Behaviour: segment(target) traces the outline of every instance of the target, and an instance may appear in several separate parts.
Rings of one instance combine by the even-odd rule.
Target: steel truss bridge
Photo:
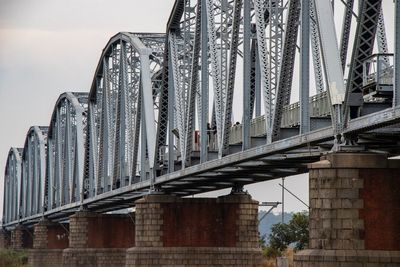
[[[61,95],[56,103],[48,126],[32,126],[27,133],[24,148],[10,148],[5,172],[3,227],[12,228],[19,224],[30,226],[45,217],[55,221],[63,221],[80,208],[103,213],[132,206],[134,200],[153,192],[186,196],[226,188],[240,189],[247,184],[307,172],[306,164],[331,151],[364,149],[393,156],[400,154],[399,136],[400,110],[400,61],[400,2],[390,3],[395,11],[395,34],[394,51],[389,54],[384,20],[386,15],[382,10],[383,1],[375,0],[356,1],[352,0],[176,0],[168,21],[165,34],[121,32],[112,37],[101,53],[89,93],[68,92]],[[339,18],[342,28],[336,30]],[[300,100],[293,104],[291,97]],[[343,12],[335,12],[339,5]]]

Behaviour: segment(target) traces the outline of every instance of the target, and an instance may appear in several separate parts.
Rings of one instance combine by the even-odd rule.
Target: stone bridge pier
[[[28,261],[28,266],[34,267],[35,266],[46,267],[55,266],[59,266],[61,262],[62,258],[63,249],[67,248],[69,243],[69,225],[67,224],[54,223],[47,220],[48,219],[44,219],[37,223],[34,227],[33,249],[30,250]]]
[[[0,232],[0,248],[1,248],[5,249],[10,247],[10,243],[11,233],[5,229],[1,229]]]
[[[258,235],[258,202],[251,199],[249,194],[233,194],[217,198],[182,198],[171,196],[153,194],[146,197],[136,202],[136,222],[135,247],[128,249],[126,259],[126,266],[132,267],[163,266],[237,266],[260,267],[262,258]]]
[[[135,242],[135,225],[132,215],[110,214],[100,214],[91,212],[81,211],[70,217],[70,224],[69,247],[63,250],[62,259],[62,267],[91,267],[114,266],[125,266],[126,249],[133,246]]]
[[[379,154],[357,153],[334,153],[320,159],[322,160],[309,165],[310,189],[310,242],[309,249],[297,253],[294,258],[296,267],[318,267],[322,266],[335,267],[389,267],[400,266],[400,160],[388,159],[385,155]]]
[[[10,243],[9,241],[10,248],[17,250],[23,249],[32,248],[33,242],[33,235],[32,230],[25,227],[21,225],[17,225],[12,231],[11,229],[10,238]]]
[[[259,246],[258,229],[258,202],[251,199],[250,195],[243,193],[213,198],[183,198],[160,194],[151,194],[135,202],[135,213],[127,215],[103,214],[81,211],[70,217],[69,225],[63,225],[44,220],[35,225],[33,247],[30,251],[29,262],[29,267],[48,267],[52,266],[73,267],[131,266],[138,267],[163,266],[196,266],[200,267],[213,266],[226,267],[230,266],[247,267],[262,267],[262,254]]]

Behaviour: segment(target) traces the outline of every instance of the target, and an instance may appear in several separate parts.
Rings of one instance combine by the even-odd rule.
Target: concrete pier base
[[[68,248],[63,251],[62,260],[62,267],[100,267],[121,266],[125,266],[126,248]]]
[[[136,202],[136,228],[135,247],[127,249],[126,266],[138,267],[151,266],[255,266],[261,266],[262,257],[258,242],[258,222],[257,218],[258,202],[252,200],[250,196],[245,194],[223,196],[217,199],[205,198],[180,198],[172,196],[158,195],[150,195]]]
[[[137,248],[129,249],[127,253],[127,262],[126,266],[206,266],[240,266],[261,267],[261,254],[259,248],[241,248],[207,247],[203,248],[199,247],[173,247],[169,248],[161,247],[147,247],[143,248]]]
[[[134,246],[135,240],[135,227],[133,219],[130,215],[123,215],[101,214],[86,212],[78,212],[70,218],[70,232],[69,247],[63,251],[62,262],[62,267],[76,267],[80,266],[85,267],[120,266],[124,266],[125,262],[126,248]]]
[[[320,250],[314,249],[312,250],[305,250],[300,252],[295,255],[295,266],[298,267],[344,267],[396,267],[400,266],[400,251],[388,251],[366,250]]]
[[[294,257],[295,267],[314,267],[318,266],[341,267],[347,266],[370,267],[400,266],[400,161],[387,159],[386,155],[362,153],[333,153],[323,158],[318,162],[309,165],[310,187],[310,240],[309,249],[298,253]]]

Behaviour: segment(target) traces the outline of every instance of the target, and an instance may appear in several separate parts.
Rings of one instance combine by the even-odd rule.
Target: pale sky
[[[173,0],[61,0],[0,0],[0,143],[0,177],[1,189],[0,193],[1,203],[3,199],[2,194],[3,179],[8,150],[11,146],[23,147],[26,133],[30,126],[36,125],[45,126],[49,125],[50,119],[54,104],[60,94],[67,91],[89,91],[96,65],[103,48],[111,36],[121,31],[140,32],[165,32],[166,23],[173,5]],[[257,201],[279,201],[281,197],[280,180],[276,180],[246,187]],[[308,178],[304,175],[286,179],[287,187],[308,203]],[[287,194],[285,206],[287,211],[305,210],[304,205]],[[387,0],[386,4],[390,13],[391,1]]]

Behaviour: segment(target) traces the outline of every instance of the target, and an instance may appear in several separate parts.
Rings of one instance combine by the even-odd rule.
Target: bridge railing
[[[394,73],[394,69],[392,64],[393,60],[393,54],[384,53],[386,54],[375,54],[366,59],[363,64],[363,91],[364,99],[379,98],[391,98],[393,95]]]
[[[328,95],[326,91],[319,94],[310,97],[310,116],[319,118],[330,117],[330,105]],[[300,103],[296,102],[285,107],[282,116],[281,128],[295,127],[299,126],[300,122]],[[266,136],[265,115],[258,117],[251,120],[250,131],[250,136],[255,137]],[[231,127],[230,140],[230,144],[237,144],[242,142],[242,124],[238,124]]]

